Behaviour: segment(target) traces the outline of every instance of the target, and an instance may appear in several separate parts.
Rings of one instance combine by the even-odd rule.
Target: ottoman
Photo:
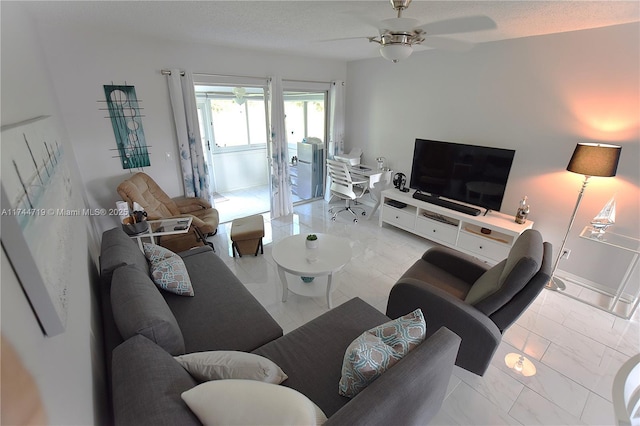
[[[233,258],[237,252],[240,257],[244,254],[254,252],[254,256],[257,256],[259,249],[262,254],[263,252],[262,238],[264,237],[264,224],[262,215],[254,215],[243,218],[232,220],[231,233],[230,237],[232,241]]]

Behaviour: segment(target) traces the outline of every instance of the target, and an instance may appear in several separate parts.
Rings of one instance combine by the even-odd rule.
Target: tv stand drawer
[[[428,239],[451,244],[455,244],[457,238],[458,230],[457,226],[436,222],[425,218],[419,217],[416,221],[416,226],[415,228],[416,232]]]
[[[472,235],[465,232],[460,232],[458,239],[458,246],[459,248],[490,259],[504,259],[508,256],[510,248],[508,244],[493,241],[486,237]]]
[[[409,210],[411,211],[406,211],[392,207],[388,205],[384,205],[382,212],[383,219],[384,221],[402,228],[411,230],[414,229],[415,225],[416,218],[415,213],[415,209]]]

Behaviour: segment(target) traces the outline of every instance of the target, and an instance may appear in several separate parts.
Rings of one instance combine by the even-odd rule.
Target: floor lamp
[[[552,290],[563,290],[567,288],[564,282],[555,276],[560,260],[564,253],[565,244],[575,219],[581,200],[590,177],[611,177],[616,175],[617,168],[621,150],[620,146],[606,144],[588,143],[578,143],[575,149],[566,170],[575,173],[584,175],[584,180],[580,191],[565,235],[552,271],[551,278],[546,287]]]

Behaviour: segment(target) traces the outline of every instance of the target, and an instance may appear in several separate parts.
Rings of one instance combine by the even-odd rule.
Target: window
[[[326,92],[292,91],[284,91],[285,124],[287,135],[287,143],[290,144],[300,142],[305,138],[314,137],[318,138],[324,142],[326,133],[326,120],[325,103]]]
[[[195,90],[202,141],[212,152],[221,152],[259,148],[263,149],[266,145],[267,141],[266,108],[263,87],[257,87],[204,86],[196,85]]]

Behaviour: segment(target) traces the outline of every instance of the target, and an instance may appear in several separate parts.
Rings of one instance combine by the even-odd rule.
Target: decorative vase
[[[317,239],[315,240],[305,240],[306,248],[309,249],[314,249],[318,248],[318,241]]]

